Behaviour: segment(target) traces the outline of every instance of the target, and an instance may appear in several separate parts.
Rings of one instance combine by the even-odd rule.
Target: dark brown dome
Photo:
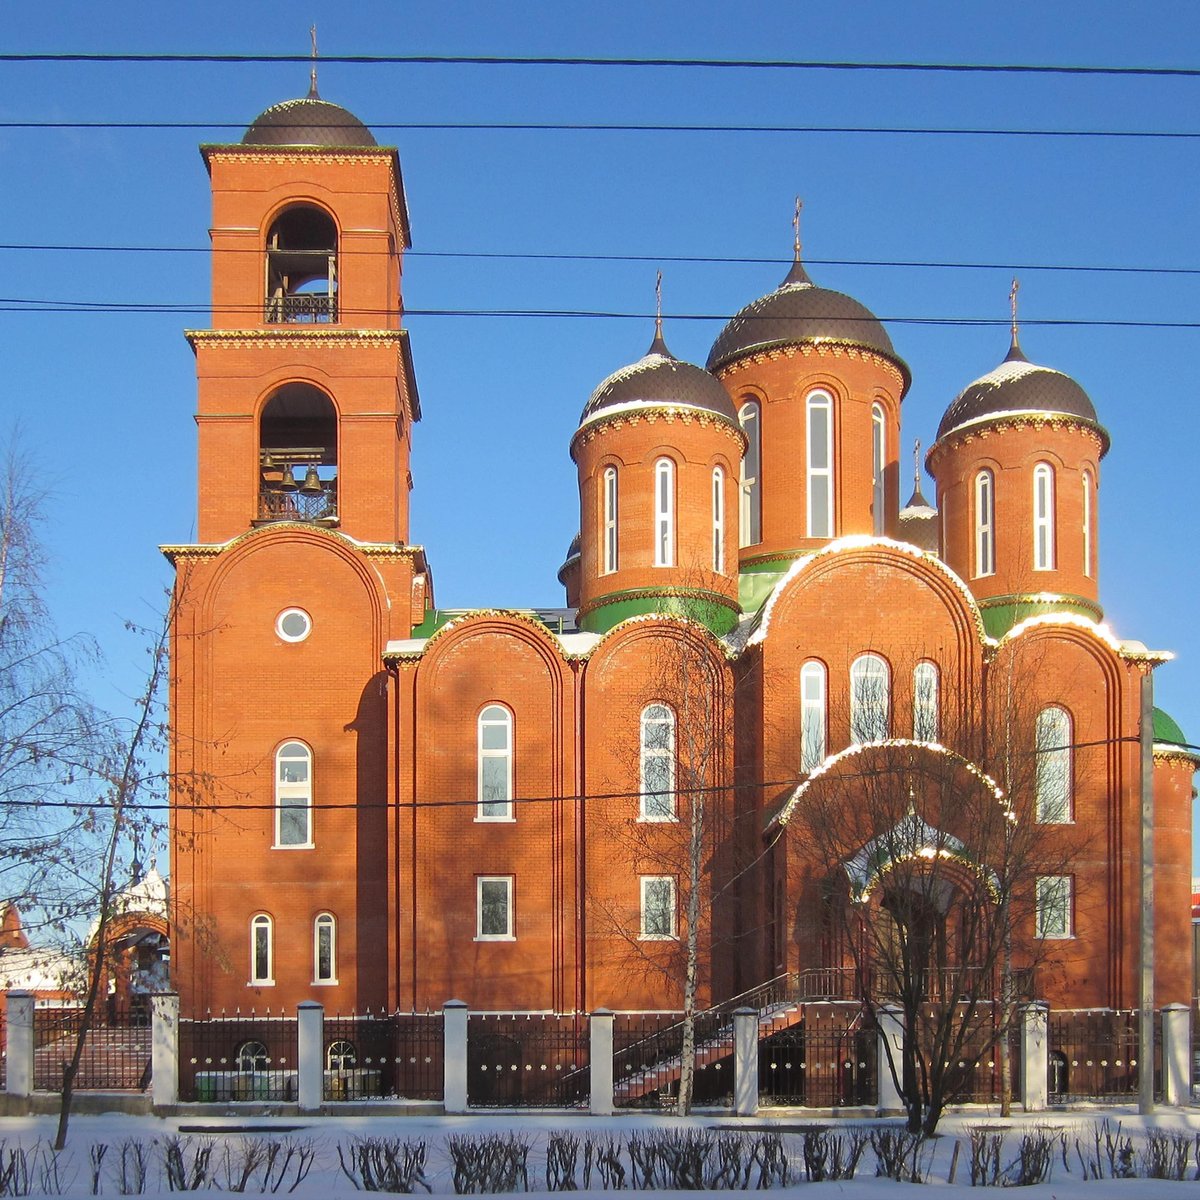
[[[907,385],[909,374],[907,367],[896,355],[889,336],[877,318],[864,306],[846,294],[815,286],[798,260],[782,284],[774,291],[746,306],[729,321],[715,341],[707,361],[708,370],[714,371],[745,355],[773,347],[811,342],[832,342],[863,347],[887,357],[900,367]]]
[[[654,341],[644,357],[607,377],[592,394],[581,415],[581,425],[609,410],[630,406],[676,405],[698,409],[717,414],[737,426],[737,415],[732,401],[722,385],[708,371],[677,359],[669,352],[660,334],[656,334]]]
[[[348,110],[311,95],[304,98],[285,101],[269,108],[257,117],[247,130],[242,140],[243,145],[357,147],[373,147],[378,144],[369,129]]]

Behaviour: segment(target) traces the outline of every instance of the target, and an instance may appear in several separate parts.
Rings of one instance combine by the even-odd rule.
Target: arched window
[[[614,572],[618,569],[618,476],[616,467],[610,466],[603,472],[602,489],[602,559],[601,574],[607,574]]]
[[[761,524],[761,431],[760,405],[755,401],[746,401],[739,410],[739,420],[747,442],[740,469],[739,537],[741,547],[757,544],[762,541]]]
[[[877,536],[883,536],[886,532],[885,478],[886,462],[886,430],[884,409],[876,402],[872,407],[873,486],[873,533]]]
[[[513,819],[512,806],[512,716],[509,710],[499,705],[489,705],[482,710],[478,719],[478,787],[477,820],[509,820]]]
[[[336,933],[336,920],[332,914],[326,912],[318,915],[314,922],[314,963],[313,984],[332,984],[337,982]]]
[[[655,465],[654,566],[659,567],[673,566],[675,558],[675,506],[674,463],[670,458],[660,458]]]
[[[1073,734],[1071,717],[1063,708],[1053,705],[1042,709],[1036,719],[1036,757],[1035,808],[1036,820],[1041,823],[1068,823],[1072,820],[1073,756],[1072,746]]]
[[[640,725],[640,780],[641,794],[640,819],[648,821],[670,821],[675,819],[675,750],[676,720],[674,711],[666,705],[653,702],[642,711]]]
[[[338,427],[336,410],[329,396],[312,384],[292,382],[277,389],[263,407],[259,424],[259,501],[256,519],[263,521],[283,520],[335,524],[337,519],[337,479]]]
[[[885,660],[878,655],[869,653],[857,658],[852,664],[850,674],[850,739],[853,744],[862,744],[888,738],[890,707],[890,670]]]
[[[1093,524],[1094,520],[1094,481],[1091,472],[1086,469],[1082,473],[1082,526],[1083,548],[1083,574],[1089,578],[1094,577],[1095,572],[1093,564],[1094,540]]]
[[[975,476],[975,577],[990,576],[995,573],[995,512],[994,479],[991,470],[982,470]]]
[[[718,574],[724,574],[724,531],[725,527],[724,470],[719,465],[712,470],[712,553],[713,571]]]
[[[1053,469],[1049,464],[1040,463],[1035,466],[1033,481],[1034,522],[1033,526],[1034,540],[1034,570],[1053,570],[1055,565],[1054,494],[1054,478]]]
[[[296,741],[289,741],[280,746],[276,754],[275,789],[275,848],[307,848],[313,846],[312,813],[312,754],[306,745]]]
[[[807,532],[809,537],[822,538],[833,536],[833,433],[832,400],[827,392],[812,392],[807,399]]]
[[[329,323],[337,320],[337,230],[333,219],[321,209],[301,205],[288,208],[274,221],[268,234],[267,245],[265,321],[269,323]]]
[[[826,667],[816,660],[803,663],[800,676],[801,692],[801,771],[810,772],[825,760],[827,749],[826,724]]]
[[[335,1072],[355,1070],[358,1060],[356,1046],[348,1040],[338,1039],[330,1042],[326,1051],[326,1070]]]
[[[242,1043],[237,1047],[234,1058],[236,1070],[240,1072],[263,1072],[268,1070],[270,1066],[270,1058],[265,1044],[256,1040],[250,1040]]]
[[[914,668],[913,685],[913,740],[925,742],[937,742],[939,735],[939,674],[936,665],[929,661],[922,661]]]
[[[273,921],[269,915],[260,913],[252,918],[250,930],[251,937],[250,956],[250,983],[256,985],[273,985]]]

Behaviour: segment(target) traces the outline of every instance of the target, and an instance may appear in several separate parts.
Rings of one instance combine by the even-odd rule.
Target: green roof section
[[[745,569],[739,575],[739,604],[744,613],[757,612],[765,603],[790,564],[785,564],[783,569]]]
[[[635,617],[657,614],[685,616],[703,625],[720,638],[737,624],[739,614],[725,598],[701,589],[678,588],[654,594],[617,592],[598,600],[592,609],[580,617],[579,627],[588,632],[605,633],[623,621]]]
[[[1153,710],[1153,738],[1156,743],[1172,743],[1187,746],[1187,738],[1178,724],[1170,715],[1156,706]]]
[[[1047,599],[997,597],[996,601],[982,600],[978,601],[985,630],[990,637],[999,639],[1023,621],[1032,617],[1053,613],[1074,613],[1094,622],[1102,618],[1102,612],[1097,604],[1085,598],[1065,595]]]
[[[479,613],[501,612],[515,612],[539,622],[552,633],[557,634],[564,632],[562,619],[551,619],[545,611],[533,609],[513,609],[495,610],[487,608],[458,608],[454,609],[427,609],[423,621],[412,629],[411,638],[415,639],[428,638],[455,619]]]

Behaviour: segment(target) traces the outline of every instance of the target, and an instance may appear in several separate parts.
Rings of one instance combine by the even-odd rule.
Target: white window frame
[[[317,986],[337,985],[338,981],[337,960],[337,921],[333,914],[327,911],[319,913],[313,920],[313,972],[312,985]],[[329,970],[323,975],[321,965],[322,956],[321,949],[323,935],[327,935]]]
[[[928,660],[921,660],[914,669],[913,680],[913,740],[931,743],[938,743],[940,731],[940,674],[936,664]]]
[[[827,391],[819,390],[810,393],[806,400],[806,514],[807,536],[811,538],[833,538],[835,529],[833,444],[834,406],[832,397]],[[824,528],[818,528],[814,518],[816,506],[813,500],[818,496],[823,497],[827,520]],[[814,435],[818,414],[823,414],[825,425],[824,438]],[[819,442],[823,451],[824,465],[820,464],[815,452]]]
[[[1035,819],[1040,824],[1068,824],[1073,822],[1073,724],[1070,712],[1058,705],[1050,705],[1040,709],[1036,719],[1035,804]]]
[[[869,652],[856,658],[850,667],[850,743],[860,745],[884,740],[889,736],[891,699],[891,673],[889,664],[882,656]]]
[[[618,518],[618,473],[616,467],[610,466],[604,470],[602,481],[602,557],[601,574],[611,574],[618,570],[619,561]]]
[[[273,975],[274,958],[273,954],[274,926],[272,917],[265,913],[256,913],[250,921],[250,973],[248,986],[273,986],[275,982]],[[265,960],[266,971],[263,975],[259,970],[260,950],[260,939]]]
[[[1074,879],[1069,875],[1037,876],[1035,880],[1035,934],[1039,939],[1054,940],[1063,940],[1074,938]]]
[[[713,538],[712,555],[713,571],[717,574],[725,574],[724,538],[725,534],[725,473],[720,465],[713,467],[712,478],[712,534]]]
[[[477,887],[477,898],[476,913],[477,919],[475,941],[515,941],[515,926],[513,901],[514,887],[514,880],[512,875],[487,875],[476,877]],[[500,932],[484,932],[484,891],[490,885],[500,885],[503,892],[505,921],[504,930]]]
[[[872,405],[873,492],[873,534],[879,538],[886,534],[886,417],[883,406],[877,402]]]
[[[1090,578],[1094,577],[1093,558],[1094,528],[1094,478],[1091,471],[1085,468],[1082,473],[1082,527],[1083,549],[1083,576]]]
[[[974,485],[975,533],[975,578],[995,575],[995,476],[989,468],[976,473]]]
[[[287,739],[277,748],[274,758],[274,849],[287,850],[302,850],[314,848],[313,826],[313,790],[314,758],[311,748],[298,739]],[[284,840],[284,812],[293,815],[302,814],[305,840]],[[285,764],[301,763],[305,764],[305,778],[301,780],[284,780]],[[303,753],[284,753],[296,748]]]
[[[675,462],[667,456],[656,460],[654,479],[654,567],[671,567],[675,565]]]
[[[1055,569],[1055,480],[1053,467],[1049,463],[1042,462],[1035,465],[1033,475],[1033,565],[1035,570],[1047,571]]]
[[[739,423],[747,440],[747,445],[742,457],[739,472],[739,544],[743,547],[760,543],[762,539],[761,520],[761,489],[762,447],[761,408],[756,400],[747,400],[740,408],[738,414]]]
[[[639,723],[640,804],[638,820],[648,822],[668,822],[676,820],[676,715],[671,706],[656,700],[644,707]],[[666,774],[666,789],[652,787],[651,771],[660,769]],[[665,745],[651,744],[659,740],[651,738],[652,727],[666,726]]]
[[[511,711],[503,705],[494,702],[484,706],[477,719],[477,807],[475,820],[479,822],[510,822],[514,821],[513,806],[513,717]],[[504,768],[504,800],[490,799],[485,796],[485,784],[486,764],[502,761]],[[504,743],[502,747],[486,747],[487,733],[497,729],[504,729]]]
[[[825,665],[817,660],[808,660],[802,666],[800,676],[801,710],[801,772],[808,773],[815,769],[827,757],[827,715],[826,698],[827,671]]]
[[[639,941],[677,941],[677,898],[676,881],[673,876],[661,875],[645,876],[640,876],[640,926]],[[662,915],[663,907],[667,919],[665,923],[666,929],[651,927],[650,917]],[[652,908],[652,894],[655,890],[659,892],[658,904]],[[661,895],[665,888],[667,904],[661,905]],[[655,925],[664,924],[656,920]]]

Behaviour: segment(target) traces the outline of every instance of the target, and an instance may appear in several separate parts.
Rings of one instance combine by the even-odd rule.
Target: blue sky
[[[1195,216],[1200,177],[1198,141],[838,134],[378,131],[399,147],[414,231],[403,287],[410,308],[598,309],[651,314],[656,264],[437,257],[437,251],[775,258],[777,263],[663,263],[667,341],[676,355],[702,364],[721,321],[682,319],[683,314],[729,315],[780,282],[790,253],[792,197],[804,196],[804,249],[815,281],[854,295],[882,318],[994,318],[995,327],[894,323],[888,328],[915,381],[904,405],[904,443],[931,442],[941,412],[962,387],[1003,358],[1011,264],[1200,268]],[[368,53],[776,58],[1196,66],[1200,10],[1168,4],[756,3],[366,3],[302,7],[213,1],[200,5],[10,5],[5,14],[6,51],[305,53],[313,19],[326,54]],[[94,633],[109,657],[98,692],[108,704],[138,688],[138,653],[121,622],[151,615],[169,575],[156,546],[193,536],[195,504],[194,362],[181,330],[205,324],[209,264],[205,253],[97,253],[2,250],[5,297],[192,304],[196,315],[0,313],[3,425],[15,418],[50,487],[54,609],[62,630]],[[577,524],[577,491],[567,447],[581,408],[598,380],[646,350],[650,320],[409,317],[424,418],[415,435],[412,539],[428,547],[441,606],[561,604],[555,574]],[[368,122],[523,121],[1200,130],[1200,79],[698,70],[329,65],[320,70],[320,92]],[[234,140],[261,109],[307,89],[304,65],[0,64],[0,120],[211,122],[206,130],[0,130],[0,242],[205,247],[210,205],[199,142]],[[1029,357],[1078,378],[1113,436],[1101,477],[1101,597],[1115,633],[1180,655],[1156,674],[1157,700],[1200,742],[1200,639],[1193,607],[1197,330],[1031,325],[1021,339]],[[1200,322],[1200,275],[1020,270],[1023,318]],[[844,265],[845,260],[998,264],[988,269]]]

